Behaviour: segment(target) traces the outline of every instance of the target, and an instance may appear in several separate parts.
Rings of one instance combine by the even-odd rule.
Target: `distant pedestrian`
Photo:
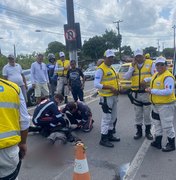
[[[38,104],[39,103],[40,103],[42,97],[49,97],[49,80],[48,76],[47,67],[45,63],[43,63],[43,54],[38,54],[37,57],[36,62],[32,63],[31,68],[31,77],[32,85],[35,91],[35,96]]]
[[[3,180],[17,180],[21,165],[21,161],[25,156],[27,152],[27,145],[26,141],[28,132],[28,128],[30,123],[30,116],[29,116],[24,98],[20,88],[19,89],[18,85],[10,81],[0,79],[0,179]]]
[[[56,93],[61,93],[65,98],[65,103],[69,102],[68,101],[68,97],[69,91],[67,83],[67,78],[66,78],[68,70],[69,70],[70,66],[70,61],[65,59],[65,54],[64,52],[60,52],[59,54],[60,58],[56,63],[55,72],[58,76],[57,86],[56,89]]]
[[[85,78],[83,73],[81,69],[76,67],[76,62],[75,60],[71,60],[70,63],[71,69],[68,70],[67,77],[68,85],[69,89],[72,93],[75,103],[78,99],[78,97],[80,101],[83,101],[84,100],[83,97],[84,96],[83,91],[85,82]],[[81,79],[82,77],[82,81]]]
[[[50,93],[51,97],[53,97],[56,90],[57,83],[57,79],[58,77],[54,72],[56,64],[56,62],[55,55],[53,53],[49,53],[48,56],[49,64],[47,64],[48,76],[49,76],[50,88]]]
[[[113,60],[115,55],[113,51],[108,49],[105,53],[106,58],[105,56],[104,62],[100,65],[96,71],[95,76],[94,85],[98,90],[98,92],[100,96],[100,104],[102,107],[102,111],[103,111],[102,115],[101,126],[101,139],[99,143],[101,145],[107,147],[114,147],[114,144],[110,142],[112,141],[116,142],[120,141],[120,138],[113,135],[114,124],[116,124],[117,118],[117,111],[118,91],[118,82],[117,75],[115,71],[112,67]]]
[[[16,62],[14,55],[10,54],[8,57],[8,64],[7,64],[3,67],[2,74],[4,78],[5,79],[13,82],[17,84],[21,89],[26,102],[27,104],[27,87],[28,89],[26,82],[25,76],[23,74],[21,65],[17,63]]]
[[[175,150],[175,132],[173,123],[174,119],[175,111],[175,79],[173,75],[167,70],[167,63],[165,58],[163,57],[158,57],[155,62],[157,72],[153,75],[151,80],[150,87],[145,90],[150,93],[150,99],[152,103],[152,117],[154,121],[155,129],[155,142],[154,140],[150,145],[158,149],[162,149],[163,152],[169,152]],[[168,142],[165,147],[162,148],[162,142],[163,132],[165,131],[167,138]]]

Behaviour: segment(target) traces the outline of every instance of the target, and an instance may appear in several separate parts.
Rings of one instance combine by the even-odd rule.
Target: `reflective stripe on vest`
[[[0,102],[0,108],[10,108],[19,109],[20,106],[18,104],[14,103],[4,102]]]
[[[20,131],[10,131],[8,132],[0,133],[0,139],[7,138],[9,137],[18,135],[19,136],[20,135]]]
[[[147,74],[151,75],[151,73],[149,72],[144,72],[140,73],[142,75],[149,75]],[[137,76],[140,74],[137,73],[133,73],[133,76]]]
[[[101,80],[101,82],[110,81],[111,80],[115,80],[116,78],[117,77],[113,77],[111,78],[105,78]]]

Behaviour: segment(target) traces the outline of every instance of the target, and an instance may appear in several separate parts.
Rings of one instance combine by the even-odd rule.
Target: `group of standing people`
[[[46,65],[43,61],[43,56],[42,54],[38,54],[36,62],[32,63],[31,68],[31,77],[33,86],[35,90],[35,94],[38,104],[41,100],[42,96],[46,97],[50,95],[50,93],[53,97],[55,93],[59,93],[63,95],[64,96],[65,104],[66,102],[67,104],[68,100],[69,91],[71,91],[75,102],[79,99],[81,101],[83,101],[83,94],[84,82],[85,82],[83,73],[80,69],[76,67],[76,61],[74,60],[68,61],[70,60],[65,59],[65,55],[63,51],[59,53],[60,59],[56,61],[55,55],[51,53],[49,54],[48,55],[49,64]]]
[[[151,132],[152,124],[152,118],[155,129],[155,136],[154,140],[150,145],[158,149],[162,149],[163,152],[167,152],[175,150],[175,132],[173,124],[175,109],[175,79],[173,75],[167,70],[167,63],[165,58],[161,56],[156,59],[155,63],[151,60],[149,58],[145,58],[141,49],[137,49],[134,53],[134,60],[131,65],[128,71],[124,76],[125,79],[131,79],[132,83],[131,90],[131,97],[138,103],[134,103],[135,117],[136,133],[134,137],[135,140],[139,139],[143,136],[143,132],[142,127],[144,123],[145,127],[145,135],[148,140],[153,140],[153,136]],[[102,108],[101,133],[100,145],[107,147],[114,147],[113,141],[120,142],[120,138],[113,135],[115,131],[115,127],[117,120],[117,112],[118,90],[118,80],[117,75],[115,71],[112,67],[113,59],[115,55],[112,50],[107,50],[105,53],[105,57],[103,62],[99,65],[95,74],[94,86],[98,89],[98,92],[100,96],[100,104]],[[163,131],[165,131],[167,136],[168,141],[166,146],[162,147],[162,143]]]

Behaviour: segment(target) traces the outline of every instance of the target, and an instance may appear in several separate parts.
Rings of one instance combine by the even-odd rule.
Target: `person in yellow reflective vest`
[[[30,122],[30,117],[27,111],[26,103],[21,90],[18,86],[17,84],[11,82],[6,80],[0,79],[0,116],[1,114],[0,121],[0,179],[3,180],[11,179],[14,180],[17,178],[20,168],[21,164],[21,159],[23,159],[26,153],[27,149],[26,141],[27,137],[28,129]]]
[[[114,144],[110,142],[112,141],[116,142],[120,141],[120,138],[118,137],[113,136],[113,127],[114,129],[113,123],[117,121],[117,111],[118,91],[118,81],[117,76],[115,71],[112,67],[113,60],[115,55],[113,51],[108,49],[105,53],[106,58],[105,56],[104,62],[100,65],[99,65],[97,70],[96,70],[94,82],[94,87],[98,89],[98,92],[100,96],[100,104],[102,108],[103,113],[102,111],[101,130],[101,139],[99,143],[101,145],[107,147],[114,147]]]
[[[149,101],[149,97],[148,93],[145,92],[146,85],[145,78],[151,77],[154,74],[155,70],[155,66],[152,60],[145,59],[142,49],[139,48],[134,51],[134,55],[135,59],[133,60],[132,65],[129,69],[126,73],[125,72],[124,79],[130,79],[131,77],[132,83],[131,89],[133,93],[134,95],[135,93],[135,100],[139,101],[141,105],[134,104],[135,116],[135,122],[137,131],[134,137],[135,140],[140,139],[142,136],[142,128],[143,122],[145,125],[145,135],[147,139],[151,140],[154,138],[153,137],[150,130],[151,130],[151,119],[150,115],[151,111],[151,106]]]
[[[152,103],[152,117],[154,121],[155,129],[155,136],[156,134],[155,140],[150,145],[158,149],[162,149],[163,152],[167,152],[175,150],[175,132],[173,124],[174,117],[175,111],[175,79],[173,75],[167,70],[167,63],[165,58],[163,57],[158,57],[155,62],[157,72],[152,76],[150,84],[150,88],[146,88],[146,92],[150,93],[150,99]],[[163,131],[165,131],[167,136],[168,142],[165,147],[162,148],[162,141]]]
[[[58,93],[62,94],[65,98],[65,103],[69,102],[68,101],[68,97],[67,99],[69,93],[69,89],[67,83],[67,78],[66,78],[68,70],[70,69],[70,61],[65,59],[65,54],[64,52],[60,52],[59,54],[60,58],[61,59],[57,60],[55,68],[55,73],[58,74],[58,78],[57,82],[56,93]]]

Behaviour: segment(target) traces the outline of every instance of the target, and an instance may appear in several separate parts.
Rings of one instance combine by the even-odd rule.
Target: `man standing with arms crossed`
[[[112,141],[116,142],[120,141],[120,138],[113,137],[113,124],[115,121],[117,117],[117,106],[118,96],[117,98],[118,92],[118,83],[117,76],[115,70],[111,67],[115,55],[113,51],[108,49],[105,53],[105,57],[104,61],[98,68],[95,74],[94,87],[98,89],[98,92],[100,96],[100,105],[102,106],[103,114],[102,112],[101,129],[101,139],[99,143],[101,145],[107,147],[114,147],[114,144],[110,142]]]
[[[67,83],[67,73],[70,67],[70,61],[65,59],[65,55],[64,52],[60,52],[59,54],[60,58],[61,59],[57,60],[55,68],[55,73],[59,74],[58,75],[58,78],[56,90],[56,93],[58,93],[62,94],[65,98],[65,103],[69,102],[68,101],[68,97],[69,91]]]
[[[20,88],[14,83],[4,80],[0,79],[0,112],[1,116],[0,121],[0,178],[1,180],[5,180],[9,179],[14,180],[17,178],[20,168],[21,164],[21,159],[23,159],[26,153],[27,149],[26,142],[29,124],[30,124],[30,117],[27,111],[25,101]]]
[[[154,73],[155,69],[155,67],[152,61],[153,60],[146,60],[144,56],[143,55],[143,51],[142,49],[138,49],[134,52],[134,56],[135,58],[133,62],[132,61],[132,65],[129,69],[127,73],[125,73],[124,78],[127,79],[132,79],[132,84],[131,89],[132,91],[135,95],[135,100],[139,101],[142,104],[140,105],[134,105],[135,115],[135,120],[137,131],[135,136],[134,137],[135,140],[140,139],[142,136],[142,127],[143,121],[144,119],[145,129],[145,135],[147,139],[151,140],[154,138],[153,137],[150,131],[151,129],[151,120],[150,116],[151,110],[151,106],[149,102],[149,97],[148,93],[145,92],[145,87],[146,85],[145,78],[151,77]]]

